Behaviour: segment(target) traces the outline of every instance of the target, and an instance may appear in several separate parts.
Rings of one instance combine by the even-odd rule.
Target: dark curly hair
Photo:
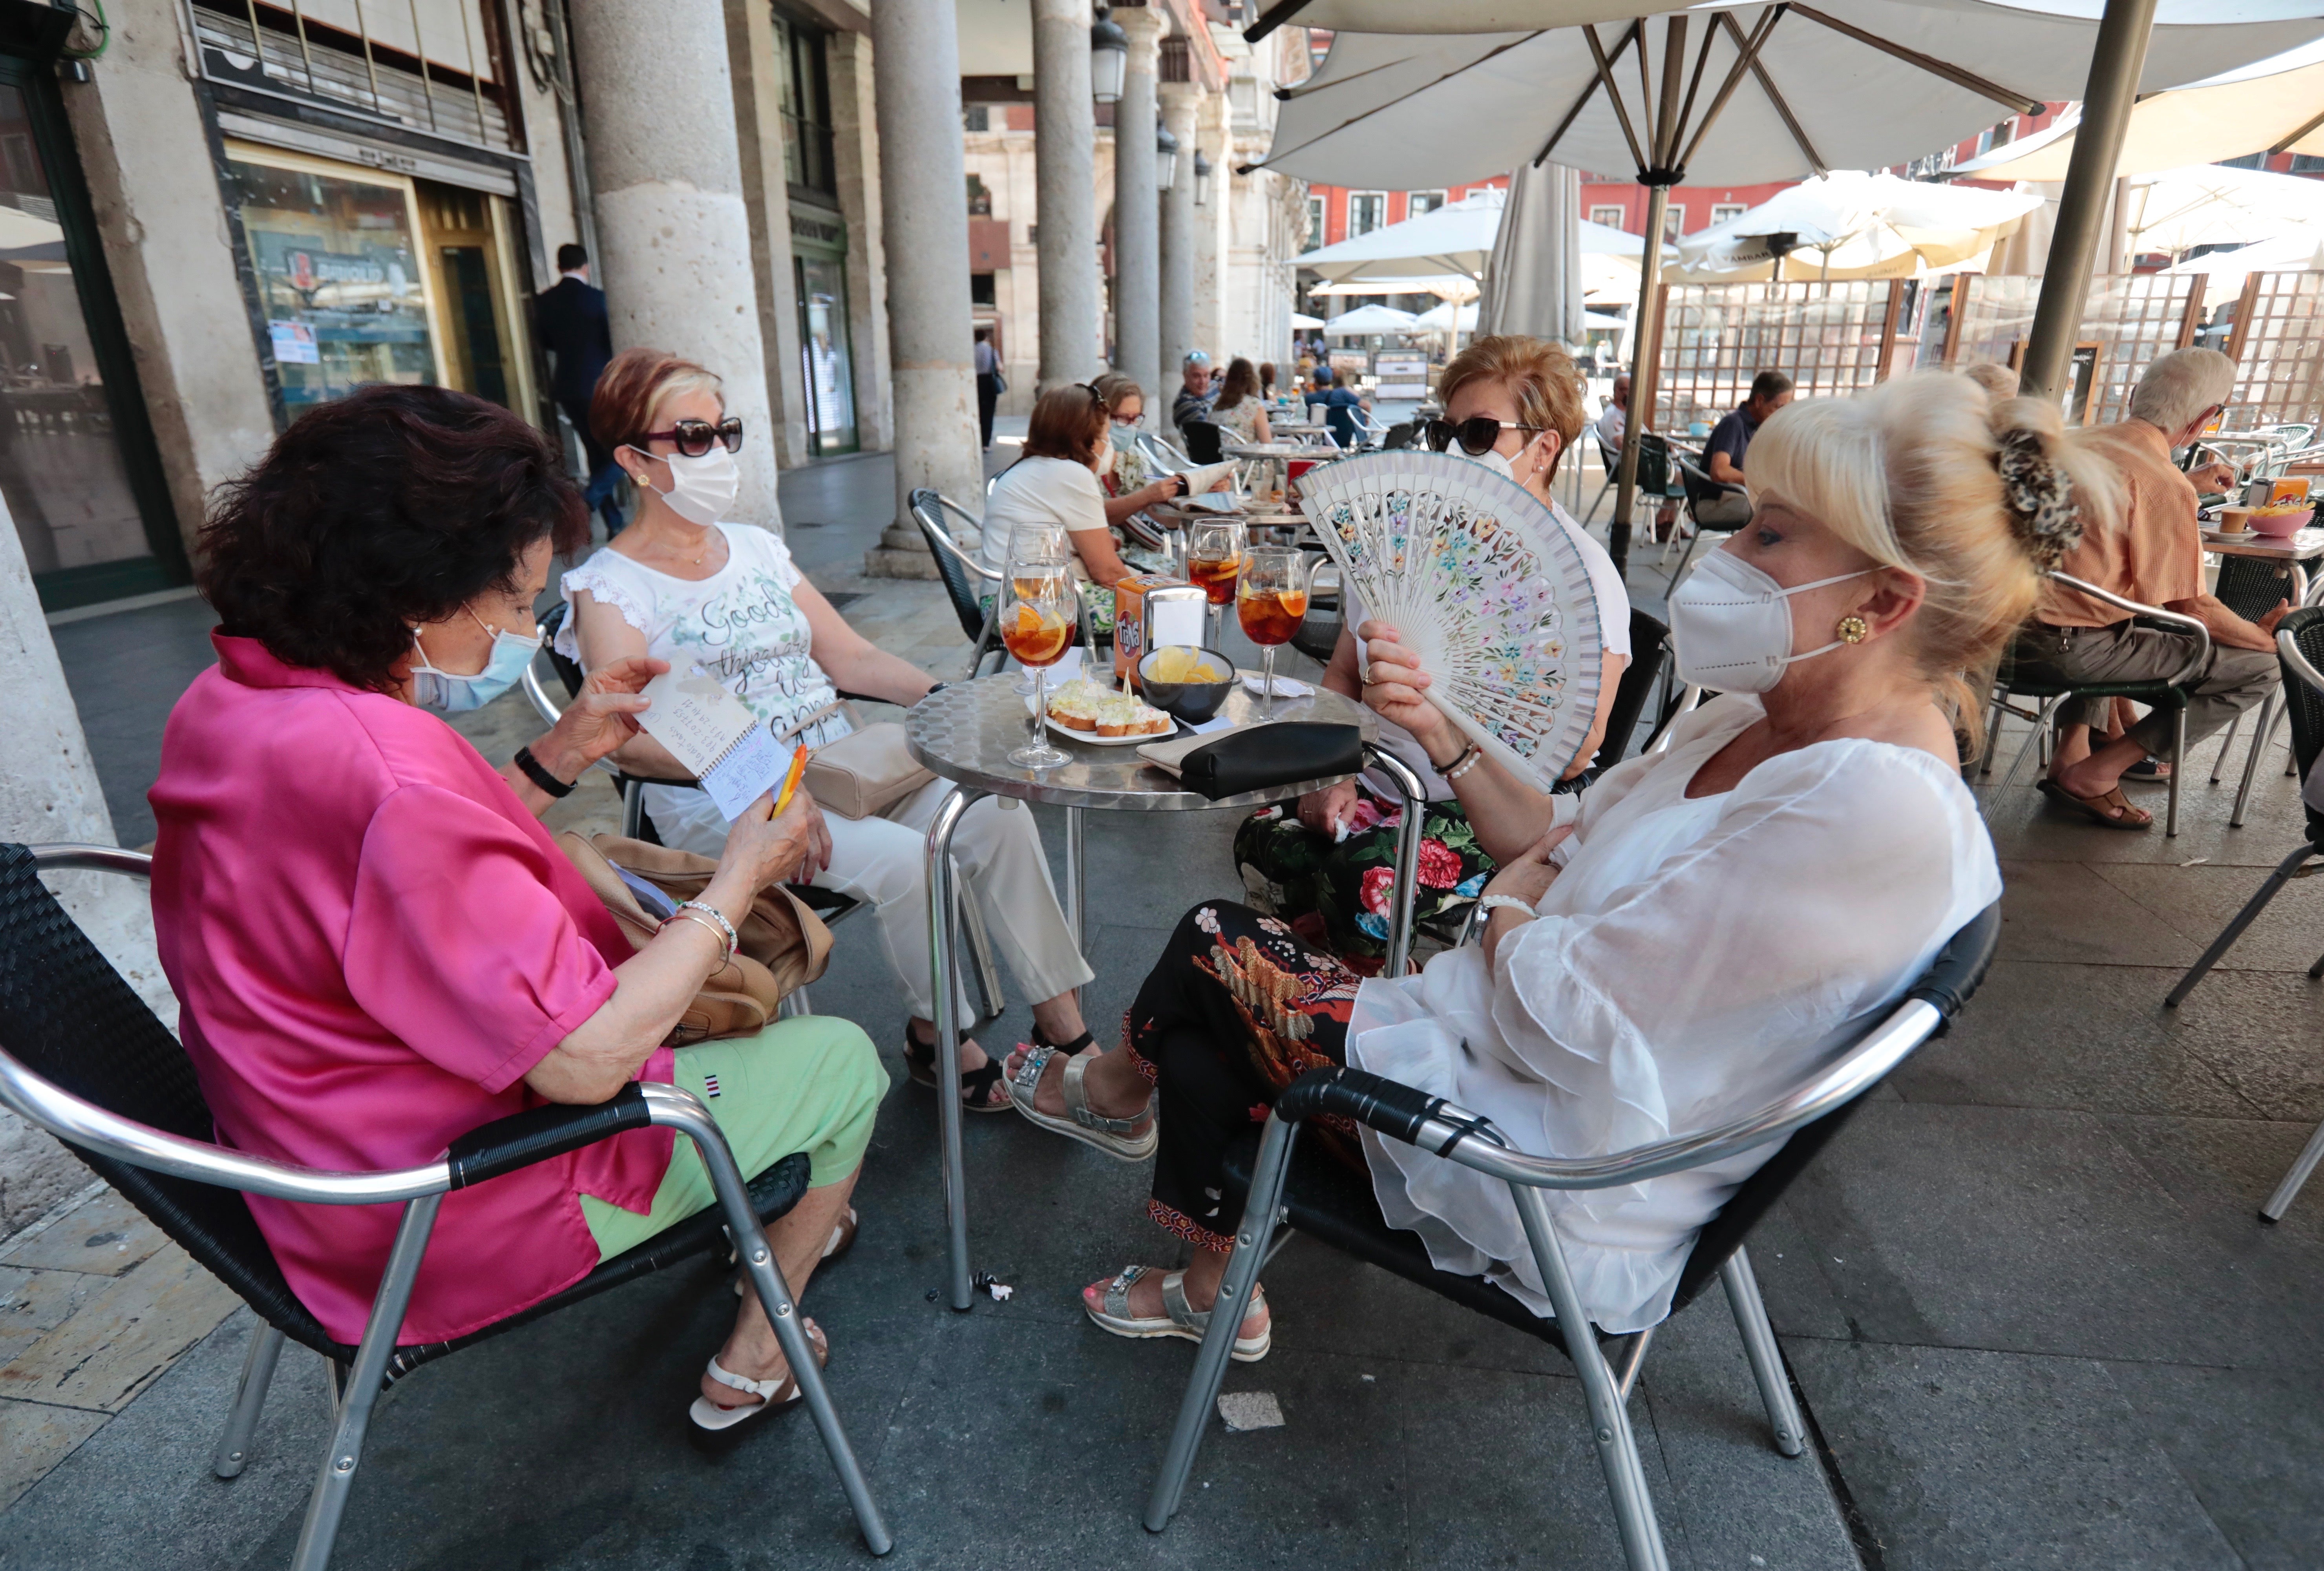
[[[474,396],[438,387],[377,384],[301,415],[252,471],[221,487],[202,532],[198,585],[228,634],[255,638],[288,666],[327,670],[359,688],[391,691],[392,668],[412,649],[411,627],[442,619],[490,589],[510,587],[527,550],[546,537],[561,555],[576,552],[587,544],[587,515],[550,439],[511,411]]]

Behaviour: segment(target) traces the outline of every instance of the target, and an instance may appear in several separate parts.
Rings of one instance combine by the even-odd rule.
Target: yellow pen
[[[795,749],[794,755],[780,790],[774,804],[773,814],[778,817],[786,808],[803,775],[811,751],[803,745]]]

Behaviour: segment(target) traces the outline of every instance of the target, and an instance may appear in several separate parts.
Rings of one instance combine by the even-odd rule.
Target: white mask
[[[696,458],[676,454],[665,457],[672,475],[672,486],[665,492],[641,476],[639,483],[661,495],[676,513],[688,521],[706,527],[716,523],[732,506],[739,494],[740,476],[734,456],[721,444],[714,444],[709,452]]]
[[[1678,674],[1683,681],[1719,691],[1766,692],[1776,686],[1789,664],[1840,647],[1841,639],[1798,654],[1792,653],[1794,629],[1788,596],[1877,571],[1868,568],[1786,588],[1729,550],[1711,550],[1669,598],[1668,608]]]
[[[1481,454],[1471,454],[1456,440],[1452,446],[1462,455],[1508,478],[1521,486],[1527,483],[1517,474],[1513,458],[1501,453],[1496,446]],[[1534,443],[1528,442],[1520,448],[1518,456],[1523,456]]]

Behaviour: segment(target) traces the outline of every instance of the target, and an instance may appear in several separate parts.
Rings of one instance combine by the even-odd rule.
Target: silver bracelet
[[[1439,772],[1447,781],[1457,781],[1475,768],[1483,756],[1482,748],[1472,741],[1448,768]]]
[[[689,919],[706,920],[706,924],[715,924],[715,930],[722,936],[727,959],[731,961],[739,949],[739,935],[725,915],[712,905],[697,900],[688,900],[678,903],[673,918],[690,912],[701,914]]]
[[[1535,907],[1517,897],[1504,894],[1487,894],[1479,901],[1480,910],[1489,914],[1496,909],[1509,909],[1521,913],[1526,919],[1536,919],[1539,914]]]

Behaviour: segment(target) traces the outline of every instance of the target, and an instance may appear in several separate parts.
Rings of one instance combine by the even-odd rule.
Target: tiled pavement
[[[2002,962],[1960,1026],[1885,1088],[1766,1226],[1753,1253],[1821,1446],[1790,1464],[1770,1452],[1738,1343],[1716,1294],[1673,1323],[1653,1351],[1633,1407],[1675,1564],[1708,1566],[2285,1567],[2322,1566],[2324,1188],[2271,1230],[2252,1214],[2324,1109],[2324,990],[2301,974],[2324,946],[2324,894],[2295,883],[2181,1012],[2163,1012],[2161,993],[2299,833],[2295,795],[2275,751],[2242,830],[2200,754],[2176,840],[2061,824],[2025,786],[1987,794],[2009,881]],[[1280,1399],[1285,1428],[1211,1438],[1186,1511],[1158,1540],[1133,1523],[1186,1362],[1185,1348],[1120,1343],[1080,1325],[1072,1289],[1133,1258],[1162,1258],[1139,1209],[1141,1174],[997,1119],[969,1121],[975,1263],[1018,1287],[1016,1299],[955,1317],[925,1299],[942,1266],[928,1098],[898,1079],[865,1171],[863,1243],[813,1289],[811,1308],[835,1333],[834,1388],[899,1535],[900,1564],[1618,1564],[1571,1373],[1526,1337],[1462,1316],[1302,1240],[1268,1274],[1282,1331],[1271,1358],[1229,1381]],[[420,1373],[384,1403],[339,1556],[346,1566],[852,1565],[862,1558],[807,1425],[781,1421],[723,1457],[691,1449],[679,1409],[727,1308],[709,1267],[638,1285]],[[252,1321],[239,1309],[201,1335],[225,1302],[105,1213],[73,1213],[0,1259],[0,1567],[95,1565],[135,1544],[141,1565],[272,1567],[286,1561],[327,1417],[315,1360],[286,1357],[249,1472],[228,1485],[205,1469]],[[1193,899],[1233,892],[1223,818],[1121,823],[1092,820],[1093,1020],[1116,1018],[1171,920]],[[964,648],[933,587],[855,578],[866,525],[889,505],[887,461],[872,457],[786,477],[794,550],[860,627],[944,673]],[[895,1004],[876,949],[845,930],[816,1007],[862,1021],[893,1061]],[[152,671],[198,660],[180,637],[90,637],[67,669],[88,680],[92,651],[142,649]],[[533,726],[512,700],[478,716],[478,745],[503,754]],[[171,1310],[74,1325],[143,1284],[174,1284]],[[152,736],[122,719],[107,785],[134,798],[143,781],[112,776]],[[610,822],[612,793],[586,790],[563,810],[595,826]],[[1642,604],[1657,603],[1654,550],[1643,548],[1631,579]],[[1013,1041],[1026,1024],[1019,1006],[982,1035]]]

